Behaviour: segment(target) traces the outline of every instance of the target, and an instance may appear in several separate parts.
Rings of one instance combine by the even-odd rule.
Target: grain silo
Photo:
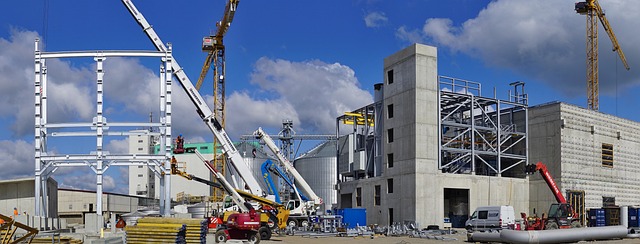
[[[257,141],[243,141],[236,145],[237,149],[242,156],[246,164],[247,164],[253,175],[260,185],[261,189],[269,189],[263,179],[261,170],[261,166],[266,160],[270,159]]]
[[[318,212],[326,212],[326,210],[331,210],[333,205],[337,204],[337,194],[334,189],[337,179],[336,141],[328,141],[319,145],[301,156],[294,161],[294,166],[296,169],[307,182],[317,195],[323,199],[323,204]]]

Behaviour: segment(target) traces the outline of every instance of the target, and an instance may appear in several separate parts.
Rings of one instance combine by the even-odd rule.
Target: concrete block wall
[[[551,164],[550,171],[566,197],[566,190],[585,190],[585,208],[595,208],[602,207],[603,197],[615,197],[615,203],[620,206],[629,205],[640,205],[640,189],[638,185],[640,177],[640,140],[636,133],[640,130],[640,123],[572,105],[558,102],[539,106],[530,109],[531,147],[530,153],[532,161],[537,160],[546,161],[547,165]],[[531,201],[545,212],[549,205],[555,201],[552,194],[539,176],[531,176]],[[614,159],[612,168],[602,166],[602,143],[612,144],[614,148]]]

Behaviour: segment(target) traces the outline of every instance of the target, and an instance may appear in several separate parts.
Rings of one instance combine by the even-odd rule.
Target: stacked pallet
[[[208,224],[206,220],[200,219],[170,218],[156,217],[144,217],[146,218],[139,219],[136,226],[129,226],[125,227],[127,243],[206,243],[206,236],[208,229]]]

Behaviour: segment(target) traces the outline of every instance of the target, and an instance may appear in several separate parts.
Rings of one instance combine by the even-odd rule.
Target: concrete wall
[[[530,108],[530,116],[531,137],[531,149],[530,153],[532,162],[543,161],[548,167],[565,196],[567,190],[584,190],[586,199],[585,204],[587,208],[593,208],[602,207],[602,197],[615,197],[616,205],[640,205],[640,190],[638,182],[640,178],[640,140],[636,133],[640,130],[640,123],[598,112],[563,103],[553,103]],[[532,206],[547,211],[549,204],[556,202],[552,194],[539,175],[533,175],[531,179],[531,194]],[[602,143],[613,144],[614,148],[614,154],[613,167],[603,167],[602,162]]]
[[[171,175],[171,197],[173,200],[177,200],[177,194],[181,192],[195,196],[211,196],[211,187],[205,184],[195,181],[188,180],[178,175]],[[191,153],[192,154],[176,154],[175,156],[178,162],[183,162],[186,166],[185,172],[202,178],[211,180],[210,172],[209,171],[201,160],[195,154]],[[212,158],[212,154],[202,154],[206,158]]]
[[[30,178],[26,179],[21,179],[0,181],[0,213],[7,216],[13,216],[13,209],[17,207],[19,213],[23,215],[25,211],[29,215],[33,215],[35,212],[35,202],[34,198],[35,192],[35,178]],[[57,190],[57,182],[50,178],[48,181],[48,185],[47,189],[49,198],[49,205],[48,207],[49,217],[57,217],[58,213]]]
[[[442,226],[444,218],[448,216],[449,206],[445,206],[444,192],[446,188],[469,190],[468,213],[472,212],[477,206],[496,205],[512,205],[517,212],[526,212],[529,207],[528,201],[529,191],[527,179],[446,174],[438,170],[438,98],[437,49],[433,47],[415,44],[384,59],[384,94],[383,109],[387,110],[389,105],[393,105],[394,117],[390,119],[386,110],[384,116],[382,145],[383,149],[382,156],[384,161],[383,174],[379,177],[340,183],[340,207],[363,207],[367,209],[367,224],[388,225],[392,222],[414,221],[423,227],[434,224]],[[377,184],[381,189],[381,205],[374,205],[374,189]],[[362,188],[362,205],[357,205],[356,188]],[[388,194],[387,179],[393,179],[393,192]],[[389,167],[387,156],[393,152],[394,167]],[[388,129],[393,129],[393,142],[389,142]],[[389,84],[388,72],[393,71],[393,83]],[[393,220],[389,220],[389,209],[393,209]],[[352,205],[346,206],[341,203],[350,201]]]
[[[90,205],[93,205],[93,210],[94,214],[97,208],[96,203],[96,193],[91,191],[71,190],[61,189],[63,190],[59,190],[59,200],[58,198],[59,207],[58,211],[61,217],[65,218],[70,223],[82,223],[84,215],[90,211]],[[145,207],[149,203],[143,198],[132,196],[118,195],[105,193],[102,195],[103,211],[102,216],[106,219],[111,213],[115,213],[119,214],[132,212],[141,207]],[[157,202],[153,204],[157,206]]]

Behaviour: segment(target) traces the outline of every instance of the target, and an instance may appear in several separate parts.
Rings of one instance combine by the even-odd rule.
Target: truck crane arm
[[[562,194],[556,183],[552,177],[545,164],[541,162],[536,163],[535,165],[531,164],[526,166],[526,173],[529,174],[533,174],[537,171],[540,171],[539,172],[553,193],[555,197],[557,202],[562,204],[567,203],[566,199],[565,198]]]
[[[280,150],[275,143],[268,134],[264,132],[262,128],[258,128],[253,134],[258,139],[263,140],[269,149],[275,154],[277,158],[280,163],[280,166],[284,168],[287,172],[291,174],[295,182],[299,184],[300,188],[302,188],[303,192],[306,193],[314,207],[322,204],[323,202],[321,198],[316,195],[316,194],[306,181],[293,166],[290,162],[280,151]]]
[[[174,74],[177,78],[185,92],[196,107],[196,111],[203,121],[212,132],[219,143],[224,154],[230,159],[231,165],[248,186],[251,194],[259,196],[266,195],[253,175],[240,154],[231,141],[225,130],[224,130],[207,104],[179,64],[175,58],[171,64]],[[139,10],[135,6],[131,0],[121,0],[129,12],[134,18],[155,46],[157,50],[166,52],[167,48],[163,43],[153,28]]]

